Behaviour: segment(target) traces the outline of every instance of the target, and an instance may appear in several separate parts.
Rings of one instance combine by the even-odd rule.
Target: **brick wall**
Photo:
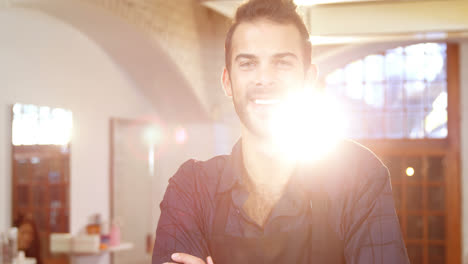
[[[224,60],[224,39],[229,23],[228,19],[203,6],[196,0],[82,0],[99,6],[121,17],[147,34],[162,47],[178,66],[192,86],[196,95],[209,114],[215,117],[231,109],[229,100],[225,97],[220,84],[220,76]]]

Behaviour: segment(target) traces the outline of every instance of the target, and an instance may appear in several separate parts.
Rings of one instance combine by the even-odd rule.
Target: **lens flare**
[[[347,125],[347,120],[336,101],[322,93],[315,92],[311,89],[305,89],[304,91],[289,96],[278,108],[272,119],[270,128],[273,142],[277,150],[283,155],[285,159],[300,161],[314,161],[322,158],[328,153],[333,150],[339,141],[343,138]]]
[[[406,170],[406,172],[407,176],[411,177],[412,176],[416,173],[415,172],[414,168],[410,167],[409,166]]]
[[[184,144],[186,142],[188,135],[187,137],[187,132],[185,128],[180,127],[176,129],[175,134],[175,140],[177,144]]]

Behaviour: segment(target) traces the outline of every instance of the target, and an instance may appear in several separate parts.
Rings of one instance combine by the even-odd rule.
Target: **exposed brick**
[[[159,46],[163,48],[181,70],[191,85],[195,93],[205,108],[209,113],[214,112],[225,111],[219,108],[227,107],[226,111],[230,111],[230,106],[216,105],[224,95],[220,86],[219,75],[224,64],[224,38],[229,24],[229,20],[203,6],[196,0],[81,0],[98,5],[110,11],[149,35]]]

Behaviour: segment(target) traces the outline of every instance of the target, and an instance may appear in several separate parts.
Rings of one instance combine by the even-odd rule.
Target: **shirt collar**
[[[244,173],[244,167],[242,153],[242,139],[239,139],[233,147],[232,150],[231,155],[227,156],[229,157],[222,173],[218,189],[218,192],[221,193],[231,190],[236,184],[242,185],[242,173]],[[292,183],[290,183],[285,191],[289,194],[295,193],[299,189],[303,192],[303,186],[300,186],[303,182],[305,173],[304,168],[298,164],[296,171],[293,176]]]
[[[309,204],[304,202],[309,200],[305,186],[303,186],[304,182],[304,176],[310,176],[308,170],[304,170],[304,167],[298,164],[295,172],[287,186],[284,195],[278,202],[277,206],[274,207],[272,213],[272,219],[279,215],[286,216],[292,216],[297,215]],[[233,148],[222,173],[217,193],[223,193],[233,189],[236,185],[241,187],[243,183],[242,176],[245,170],[243,162],[242,151],[242,143],[240,138]],[[238,204],[241,207],[247,197],[236,195]]]
[[[299,168],[296,168],[295,172],[292,176],[286,187],[285,192],[278,202],[278,203],[273,209],[271,216],[271,220],[278,216],[294,216],[299,214],[304,208],[307,204],[304,202],[309,200],[309,198],[302,183],[300,176],[302,176]]]

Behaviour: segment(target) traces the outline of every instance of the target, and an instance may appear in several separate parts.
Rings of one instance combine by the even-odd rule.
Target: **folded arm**
[[[174,253],[186,253],[205,260],[209,254],[205,233],[203,219],[199,205],[200,199],[193,179],[194,175],[193,165],[194,161],[189,161],[184,163],[175,175],[170,180],[163,199],[160,205],[161,210],[161,214],[156,232],[156,239],[153,251],[152,264],[159,264],[167,262],[171,262],[171,255]]]
[[[356,190],[352,196],[350,206],[346,211],[347,219],[345,242],[345,251],[346,263],[353,264],[371,263],[376,264],[409,264],[406,248],[404,244],[397,215],[396,214],[388,171],[383,165],[379,164],[377,167],[368,171],[363,181],[358,184]]]

